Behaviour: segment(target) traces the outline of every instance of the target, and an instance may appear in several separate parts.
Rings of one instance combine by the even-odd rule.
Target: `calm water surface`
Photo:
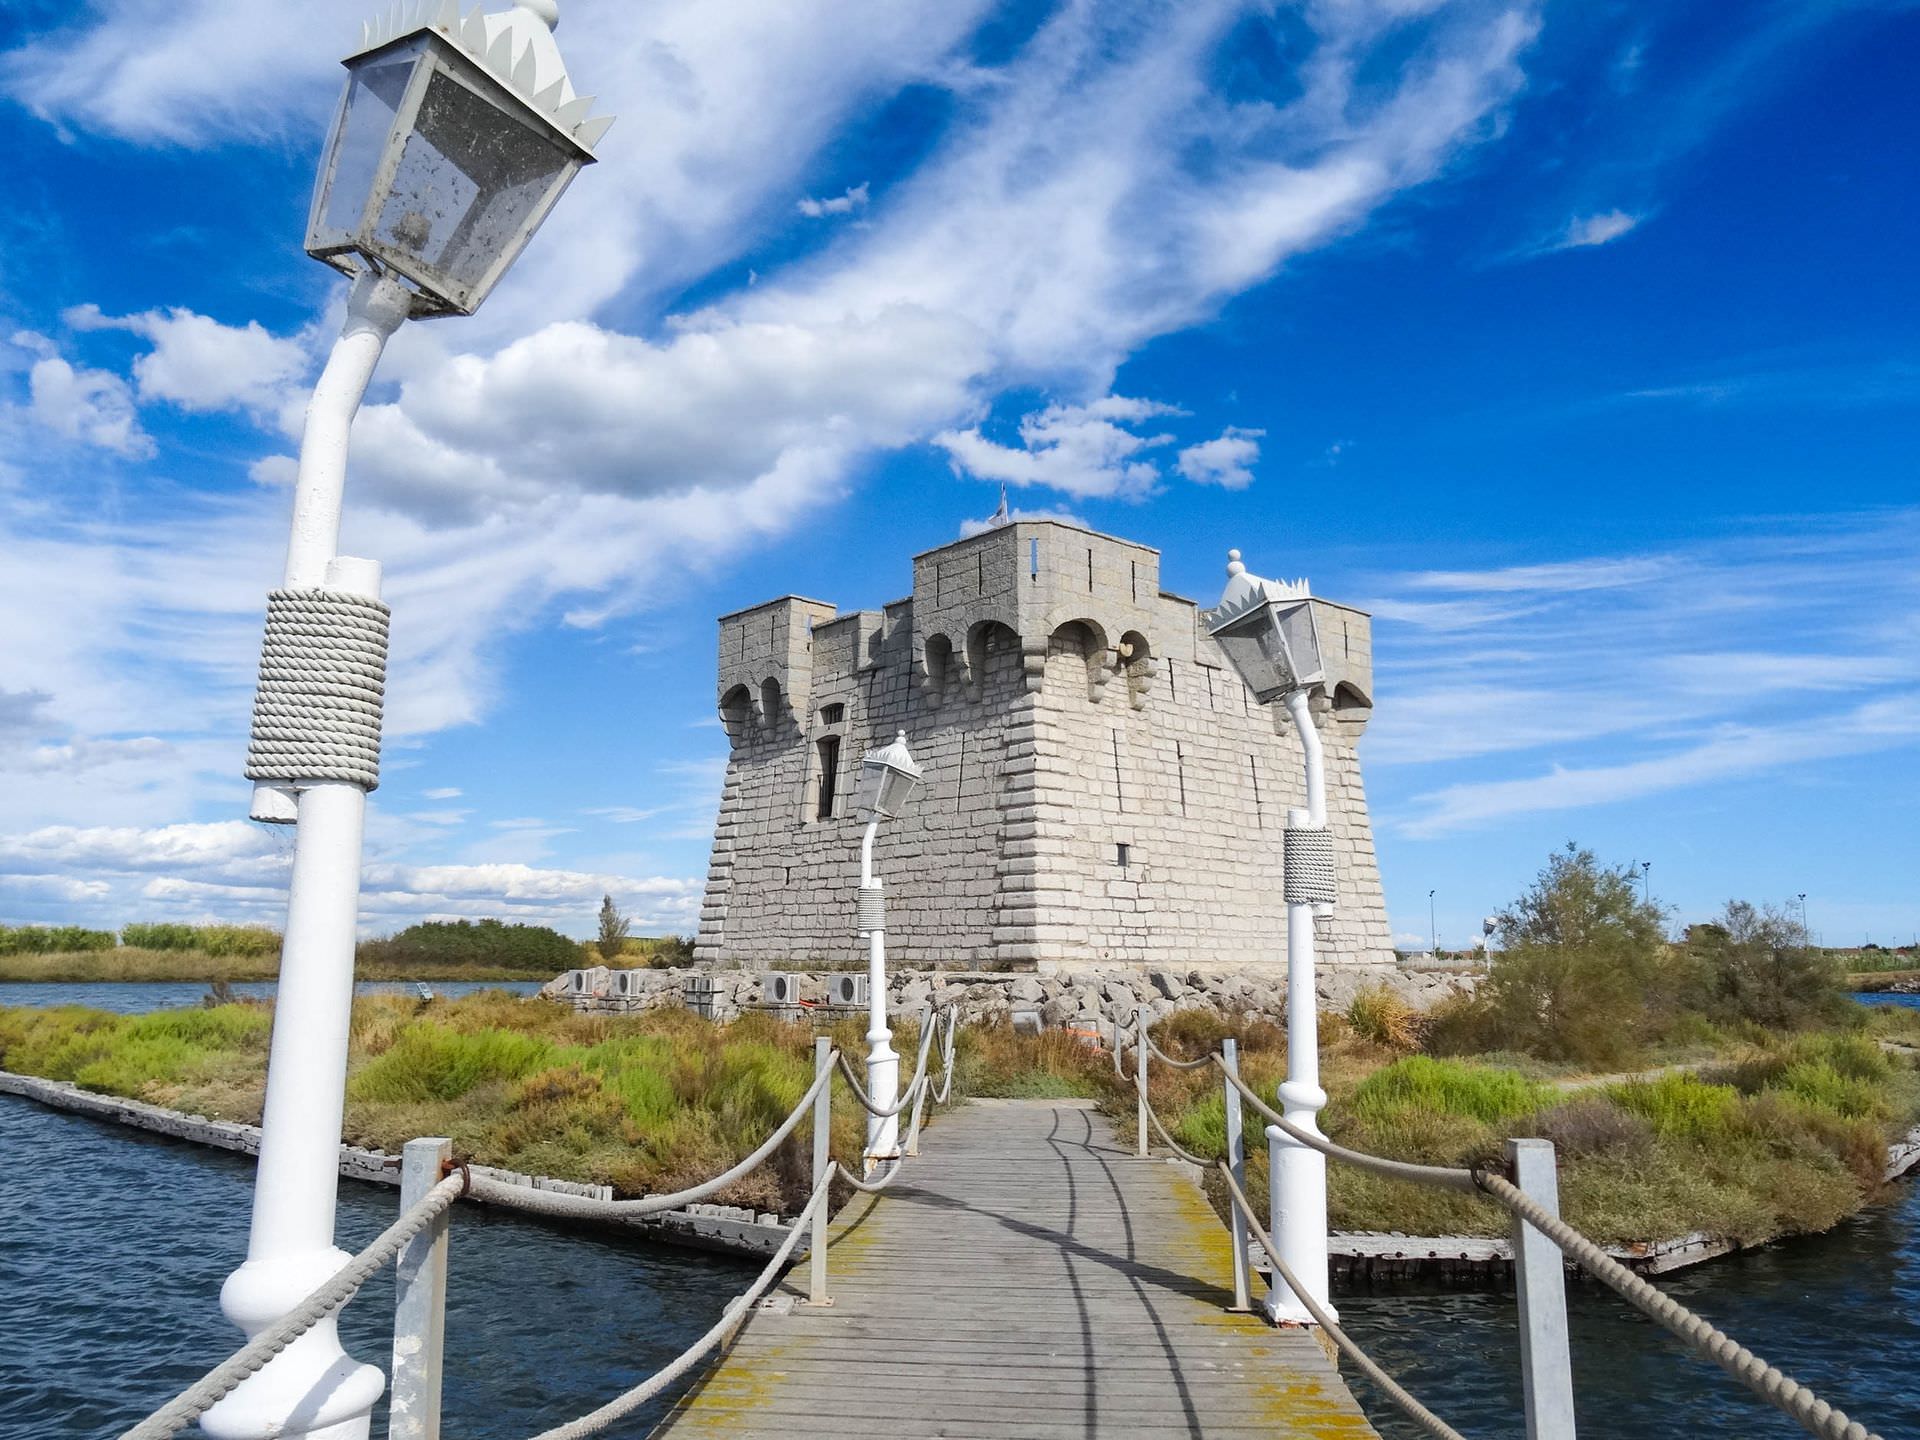
[[[245,1253],[252,1161],[0,1097],[0,1436],[7,1440],[83,1440],[117,1434],[225,1358],[242,1338],[217,1311],[218,1287]],[[460,1440],[509,1440],[581,1413],[652,1373],[710,1325],[753,1273],[739,1262],[558,1230],[461,1206],[453,1225],[447,1325],[445,1433]],[[391,1343],[392,1273],[390,1266],[344,1309],[341,1330],[350,1354],[384,1366]],[[338,1229],[343,1247],[357,1251],[391,1222],[397,1210],[396,1189],[343,1180]],[[644,1436],[660,1411],[656,1407],[604,1433],[616,1440]]]
[[[199,1006],[210,989],[206,982],[0,982],[0,1007],[78,1005],[124,1014],[141,1013],[162,1009]],[[501,990],[528,996],[540,989],[540,982],[468,982],[426,982],[437,997],[455,998],[481,990]],[[387,993],[418,994],[414,982],[369,981],[356,983],[357,994]],[[232,983],[231,988],[236,997],[271,999],[277,987],[273,981]]]

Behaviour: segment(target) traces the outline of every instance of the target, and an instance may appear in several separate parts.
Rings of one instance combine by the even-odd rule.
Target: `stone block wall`
[[[882,826],[875,864],[888,892],[889,952],[899,966],[1085,964],[1285,970],[1279,841],[1288,806],[1304,803],[1301,752],[1282,708],[1258,706],[1201,628],[1195,602],[1161,592],[1157,551],[1056,522],[1020,522],[914,557],[914,595],[878,610],[837,615],[824,603],[788,597],[721,620],[719,695],[733,741],[696,948],[702,962],[802,969],[863,954],[853,930],[861,824],[853,805],[861,755],[904,731],[928,781],[908,813]],[[1370,632],[1363,612],[1315,600],[1330,675],[1314,702],[1326,756],[1340,903],[1319,924],[1325,966],[1387,974],[1393,961],[1357,750],[1372,703]]]

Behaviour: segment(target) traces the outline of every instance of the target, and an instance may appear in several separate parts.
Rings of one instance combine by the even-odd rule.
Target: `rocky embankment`
[[[1024,1012],[1034,1014],[1043,1027],[1102,1026],[1129,1019],[1143,1006],[1154,1021],[1179,1010],[1207,1009],[1226,1014],[1283,1015],[1286,1007],[1285,971],[1272,969],[1208,970],[1062,964],[1022,973],[963,971],[904,971],[889,976],[889,1009],[897,1013],[956,1004],[963,1022],[973,1024]],[[834,1004],[834,986],[853,972],[820,973],[790,972],[792,1000],[781,1001],[772,975],[758,972],[687,968],[627,970],[596,967],[562,973],[540,993],[593,1013],[620,1013],[683,1005],[724,1021],[754,1010],[793,1011],[802,1006],[864,1010],[864,1001]],[[1319,974],[1317,991],[1321,1010],[1344,1010],[1357,992],[1384,983],[1421,1009],[1473,983],[1470,974],[1394,966],[1338,968]]]

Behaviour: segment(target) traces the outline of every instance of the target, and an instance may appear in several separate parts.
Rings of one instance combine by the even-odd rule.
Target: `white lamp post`
[[[864,756],[857,808],[868,818],[862,842],[856,931],[867,936],[869,949],[869,1010],[867,1090],[876,1107],[891,1108],[898,1099],[898,1056],[892,1048],[887,1008],[884,894],[873,870],[873,849],[881,819],[897,817],[921,786],[922,772],[909,751],[903,730],[892,743]],[[899,1158],[898,1117],[868,1115],[865,1169],[869,1174],[881,1161]]]
[[[1287,907],[1288,1075],[1277,1092],[1283,1115],[1296,1127],[1317,1133],[1317,1115],[1328,1099],[1319,1082],[1313,917],[1316,907],[1331,907],[1335,897],[1333,850],[1326,824],[1324,771],[1320,739],[1309,709],[1310,688],[1326,678],[1307,583],[1281,584],[1249,575],[1236,550],[1229,552],[1228,581],[1218,606],[1201,617],[1259,703],[1283,700],[1299,733],[1305,764],[1306,808],[1289,808],[1284,836],[1283,892]],[[1267,1130],[1270,1157],[1271,1232],[1288,1266],[1318,1303],[1329,1310],[1327,1215],[1324,1155],[1272,1125]],[[1266,1306],[1275,1321],[1311,1324],[1311,1314],[1277,1275]]]
[[[350,426],[387,340],[406,318],[471,313],[519,254],[612,120],[586,116],[592,100],[575,98],[550,31],[558,18],[554,0],[521,0],[505,13],[460,15],[457,0],[404,6],[364,28],[318,176],[305,248],[355,278],[346,323],[309,402],[283,584],[271,597],[246,775],[256,782],[252,818],[297,826],[247,1260],[222,1287],[223,1312],[251,1336],[280,1318],[350,1258],[333,1243],[366,793],[377,785],[387,620],[378,562],[337,555]],[[278,1436],[363,1440],[384,1376],[344,1354],[331,1317],[309,1331],[202,1417],[202,1429],[217,1440]]]

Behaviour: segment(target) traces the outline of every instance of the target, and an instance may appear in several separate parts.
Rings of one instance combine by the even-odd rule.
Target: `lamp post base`
[[[199,1426],[213,1440],[368,1440],[372,1408],[386,1387],[383,1371],[346,1355],[337,1334],[337,1311],[289,1344],[287,1348],[204,1414]],[[220,1293],[223,1312],[250,1337],[270,1326],[309,1293],[330,1278],[353,1257],[331,1248],[302,1255],[246,1262],[229,1277]]]

